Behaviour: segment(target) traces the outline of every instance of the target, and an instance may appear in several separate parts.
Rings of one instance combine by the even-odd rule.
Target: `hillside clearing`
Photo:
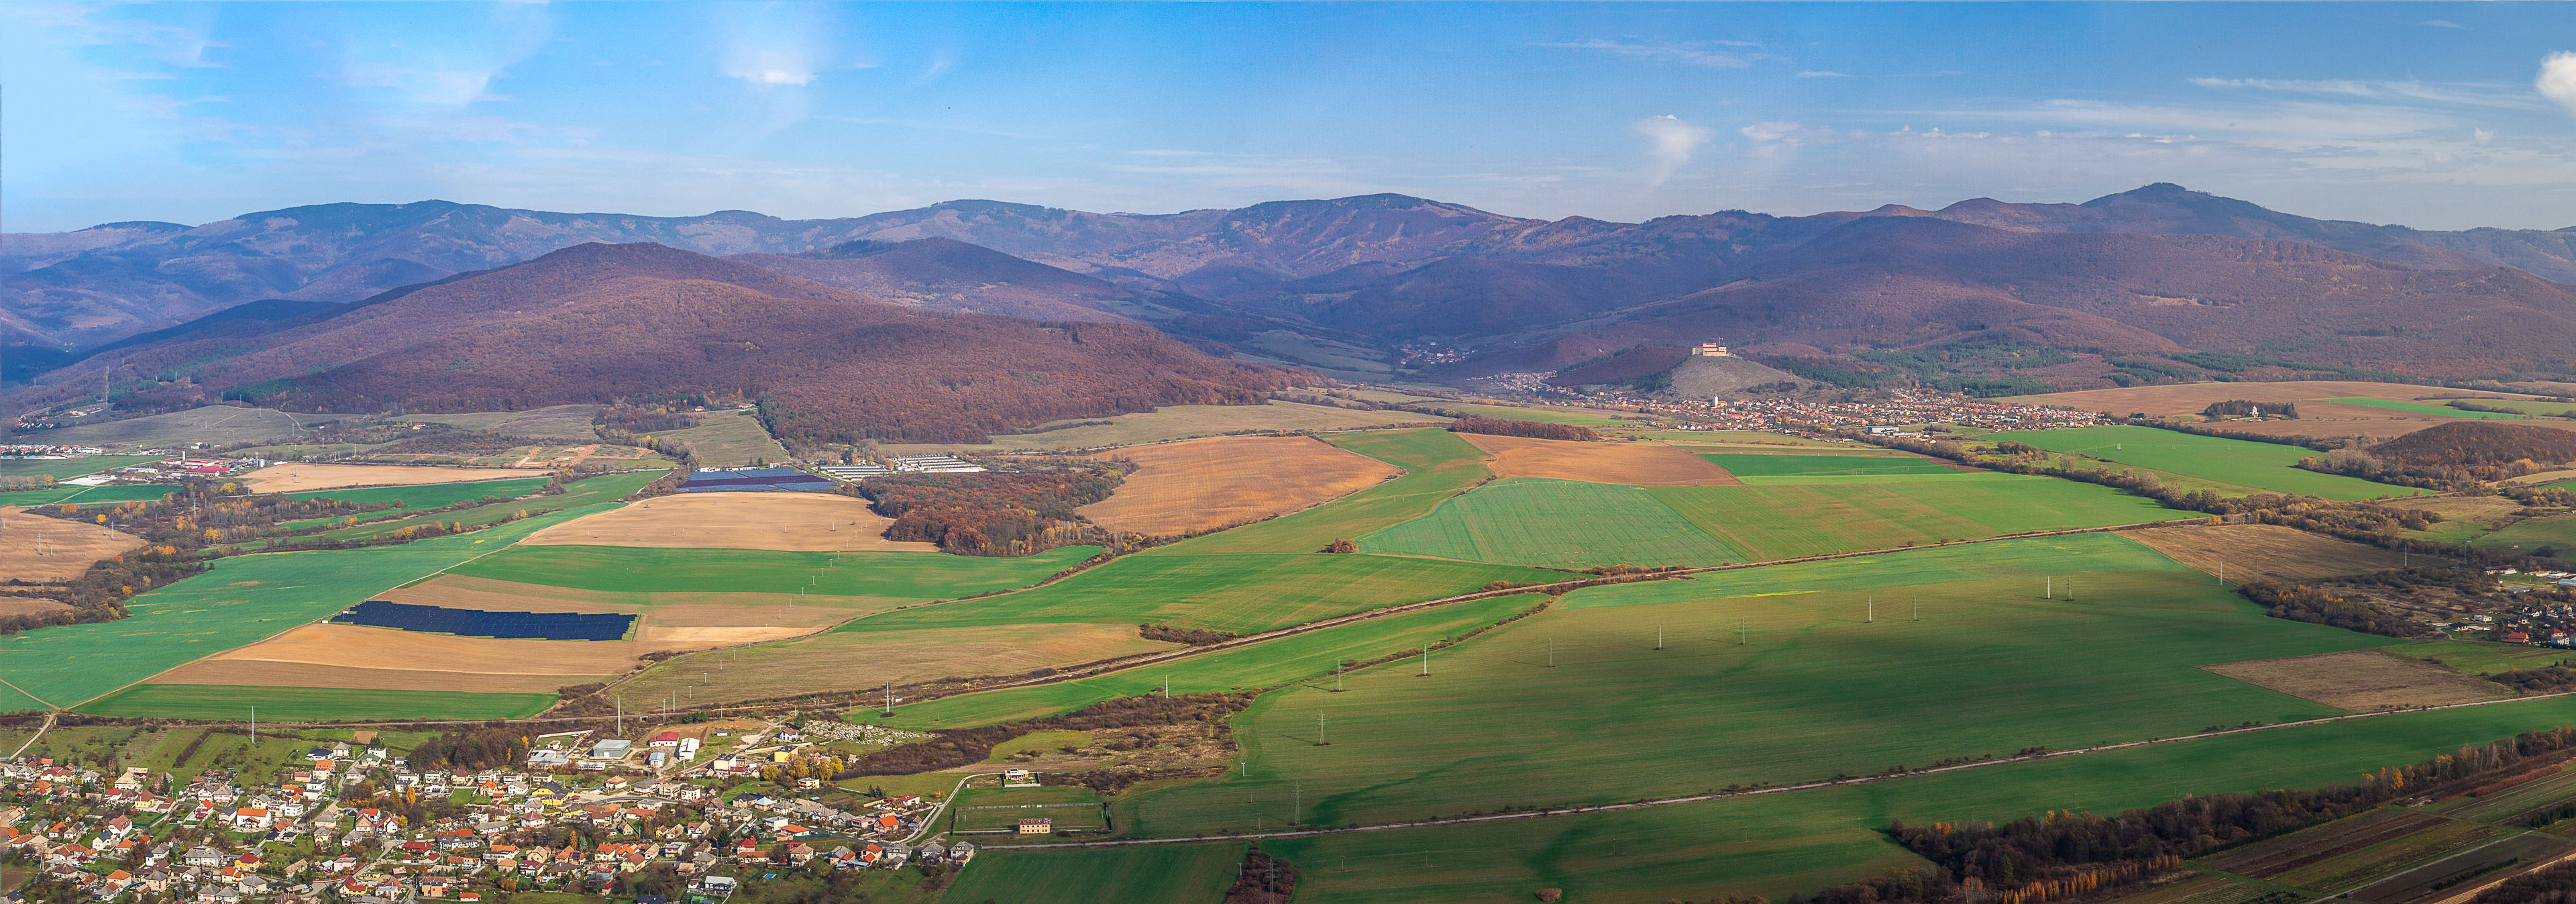
[[[624,547],[755,549],[797,551],[889,551],[936,552],[934,543],[888,541],[883,534],[893,521],[873,511],[866,500],[836,494],[707,492],[659,496],[545,529],[522,541],[523,546],[576,545]]]

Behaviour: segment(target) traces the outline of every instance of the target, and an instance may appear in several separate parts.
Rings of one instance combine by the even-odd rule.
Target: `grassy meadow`
[[[1090,904],[1113,901],[1123,904],[1203,904],[1221,899],[1232,885],[1247,845],[1236,842],[1057,851],[984,849],[960,875],[942,900],[959,902],[1006,901],[1016,904]]]
[[[1408,660],[1346,676],[1346,692],[1302,688],[1265,694],[1237,724],[1250,773],[1142,795],[1129,803],[1144,834],[1252,830],[1253,801],[1275,801],[1301,782],[1310,823],[1371,823],[1526,806],[1558,806],[1874,773],[1892,766],[2193,733],[2212,725],[2314,718],[2336,710],[2200,670],[2201,665],[2378,646],[2389,640],[2272,618],[2203,575],[2113,534],[2083,534],[1699,575],[1695,578],[1577,590],[1558,608],[1431,656],[1427,678]],[[2059,599],[2042,599],[2042,577],[2055,575]],[[1318,715],[1327,720],[1329,746],[1315,744]]]
[[[1963,472],[1932,460],[1908,455],[1897,455],[1716,453],[1704,452],[1699,454],[1752,486],[1773,482],[1804,482],[1803,478],[1863,476],[1930,476],[1955,475]]]
[[[634,493],[660,476],[664,472],[648,471],[597,476],[567,484],[562,494],[510,501],[447,512],[440,512],[366,523],[294,538],[290,542],[324,539],[357,540],[391,536],[406,528],[436,522],[452,522],[477,527],[499,523],[524,512],[535,514],[614,502]],[[436,486],[398,488],[405,491],[436,490]],[[434,492],[420,497],[426,499],[439,498]],[[410,502],[411,496],[400,496],[404,501]]]
[[[956,451],[1010,452],[1052,449],[1083,449],[1143,444],[1248,431],[1359,430],[1403,424],[1445,422],[1446,418],[1402,410],[1366,411],[1274,400],[1260,405],[1199,405],[1165,406],[1154,411],[1067,422],[1068,426],[1024,434],[992,436],[986,445],[946,443],[886,444],[879,447],[884,454],[903,455]]]
[[[432,719],[506,719],[533,716],[555,703],[553,694],[509,694],[442,691],[407,691],[293,687],[139,684],[79,706],[77,711],[93,715],[132,718],[174,718],[246,720],[254,715],[264,721],[318,721],[427,718]]]
[[[1310,554],[1302,555],[1213,555],[1127,556],[1059,582],[1021,592],[882,614],[845,625],[839,631],[873,632],[913,629],[1086,622],[1125,624],[1152,623],[1250,633],[1282,628],[1363,610],[1471,592],[1492,581],[1549,582],[1567,579],[1563,573],[1516,567],[1359,554]]]
[[[2430,491],[2376,483],[2347,476],[2296,469],[2297,461],[2320,454],[2298,446],[2211,437],[2149,427],[2119,425],[2055,430],[2023,431],[1995,434],[1993,438],[2020,442],[2043,450],[2088,456],[2119,464],[2262,491],[2299,494],[2337,501],[2420,495]]]
[[[2190,516],[2146,499],[2101,486],[2041,476],[1947,471],[1936,475],[1851,475],[1843,481],[1827,477],[1806,478],[1817,482],[1727,487],[1657,487],[1647,491],[1693,522],[1758,561],[1938,543],[2034,531],[2122,525]]]
[[[1366,552],[1576,569],[1609,565],[1714,565],[1745,561],[1745,556],[1703,531],[1644,488],[1541,478],[1507,478],[1442,502],[1430,515],[1372,532],[1358,541]]]
[[[685,444],[695,453],[699,467],[728,467],[752,464],[756,461],[779,463],[790,460],[790,455],[752,412],[746,410],[709,411],[701,415],[701,423],[694,427],[651,434],[657,440]]]
[[[130,501],[156,501],[181,487],[171,485],[121,485],[96,487],[60,486],[43,489],[8,492],[0,492],[0,506],[30,506],[65,502],[84,503],[95,502],[104,503]]]
[[[0,711],[35,707],[28,695],[54,706],[75,706],[191,660],[258,641],[357,604],[385,590],[428,577],[503,548],[540,528],[590,512],[578,508],[464,534],[383,547],[234,556],[215,561],[211,570],[136,597],[129,603],[130,617],[113,622],[46,627],[0,638],[0,677],[21,690],[0,692]]]
[[[397,513],[444,507],[462,502],[494,496],[517,497],[537,492],[546,484],[548,478],[535,477],[427,485],[308,491],[285,494],[294,499],[331,499],[354,504],[398,502],[400,507],[356,514],[348,517],[366,519],[383,518]],[[283,524],[287,529],[301,529],[333,523],[343,519],[319,518]]]
[[[2546,546],[2561,560],[2576,561],[2576,515],[2555,515],[2518,521],[2503,528],[2476,538],[2470,545],[2493,549],[2518,549],[2528,554]]]
[[[2471,419],[2525,419],[2527,415],[2492,412],[2471,411],[2448,406],[2417,402],[2358,397],[2329,398],[2326,401],[2415,414],[2441,417]],[[2485,404],[2491,407],[2513,407],[2481,401],[2474,404]]]
[[[717,593],[744,592],[929,599],[952,597],[1027,586],[1099,553],[1099,547],[1065,547],[1025,557],[970,557],[937,552],[821,552],[546,545],[516,547],[456,569],[453,574],[521,583],[615,592]]]
[[[61,479],[83,476],[123,467],[160,460],[170,456],[156,455],[100,455],[94,456],[56,459],[0,458],[0,479],[20,479],[46,477]]]

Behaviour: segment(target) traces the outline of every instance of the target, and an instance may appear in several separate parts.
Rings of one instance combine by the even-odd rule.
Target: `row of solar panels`
[[[460,609],[370,599],[330,619],[334,623],[393,628],[403,630],[496,638],[570,640],[622,640],[637,616],[625,614],[542,613]]]

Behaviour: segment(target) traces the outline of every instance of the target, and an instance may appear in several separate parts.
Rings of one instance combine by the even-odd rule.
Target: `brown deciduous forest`
[[[933,542],[946,551],[967,555],[1014,556],[1104,539],[1098,530],[1077,519],[1074,508],[1107,498],[1124,478],[1120,471],[1106,467],[1088,470],[1040,473],[920,474],[871,478],[855,486],[855,492],[871,501],[876,512],[896,520],[885,535],[891,540]]]
[[[1449,425],[1448,429],[1454,432],[1560,440],[1586,441],[1599,439],[1599,434],[1589,428],[1572,425],[1466,416],[1458,418]]]

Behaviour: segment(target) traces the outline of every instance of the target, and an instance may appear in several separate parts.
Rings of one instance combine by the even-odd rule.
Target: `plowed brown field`
[[[2275,525],[2214,525],[2155,528],[2121,533],[2188,566],[2215,575],[2223,571],[2230,581],[2258,577],[2302,580],[2400,568],[2400,553]],[[2417,564],[2448,564],[2449,560],[2419,554],[2411,558]]]
[[[2211,665],[2206,670],[2350,711],[2463,703],[2511,696],[2506,688],[2443,666],[2380,650],[2357,650],[2307,656]]]
[[[764,492],[709,492],[661,496],[545,528],[520,541],[529,545],[591,545],[633,547],[757,549],[791,551],[937,551],[932,543],[890,541],[882,535],[893,521],[872,511],[865,500],[835,494]]]
[[[1310,438],[1245,436],[1204,439],[1117,450],[1101,457],[1130,461],[1139,466],[1108,499],[1078,508],[1077,513],[1110,529],[1160,535],[1214,529],[1298,511],[1374,485],[1401,473],[1397,467]]]
[[[0,581],[15,579],[39,582],[68,580],[85,572],[92,563],[146,545],[142,539],[99,525],[32,514],[13,507],[0,506]]]
[[[1656,443],[1612,443],[1551,440],[1476,434],[1459,435],[1497,458],[1490,466],[1496,476],[1545,478],[1636,486],[1703,486],[1740,485],[1740,481],[1720,467],[1688,451]]]

